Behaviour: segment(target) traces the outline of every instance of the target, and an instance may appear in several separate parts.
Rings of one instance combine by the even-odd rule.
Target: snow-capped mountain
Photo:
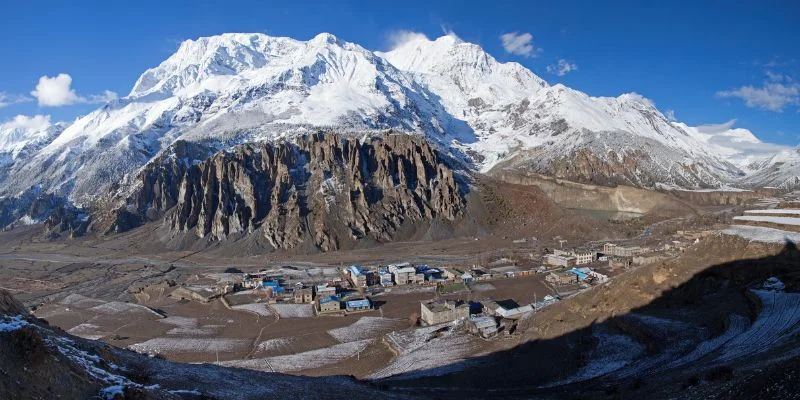
[[[500,63],[480,47],[449,35],[433,40],[418,36],[387,52],[373,52],[325,33],[306,41],[255,34],[225,34],[186,41],[163,63],[142,73],[127,96],[107,104],[70,124],[23,130],[3,129],[0,134],[0,155],[5,173],[0,176],[0,196],[13,196],[33,188],[84,204],[119,182],[129,182],[133,174],[178,140],[200,143],[212,149],[224,149],[242,143],[274,139],[321,129],[352,133],[391,129],[424,136],[467,166],[481,171],[512,166],[577,179],[655,187],[660,184],[688,187],[717,187],[737,181],[754,164],[747,154],[728,154],[724,143],[743,142],[758,148],[757,139],[738,135],[720,145],[719,135],[669,121],[649,100],[634,93],[613,98],[593,97],[561,85],[550,85],[518,63]],[[574,169],[568,160],[581,160]]]
[[[51,124],[49,116],[38,115],[31,117],[19,115],[5,123],[0,124],[0,166],[3,167],[10,165],[18,158],[24,158],[36,152],[47,145],[61,133],[67,125],[62,123]]]
[[[755,186],[774,187],[785,189],[792,189],[800,187],[800,146],[790,149],[783,150],[763,161],[751,164],[751,168],[754,172],[746,177],[743,181],[743,183]]]

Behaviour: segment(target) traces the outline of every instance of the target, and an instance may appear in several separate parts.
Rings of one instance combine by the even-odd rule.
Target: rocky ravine
[[[166,153],[149,164],[139,173],[125,206],[115,212],[109,231],[125,231],[147,222],[163,219],[163,225],[174,235],[186,233],[208,240],[236,239],[254,233],[266,240],[266,244],[276,249],[286,249],[310,242],[322,252],[351,246],[361,238],[380,242],[393,240],[398,231],[412,223],[423,221],[453,221],[462,215],[465,204],[463,189],[452,170],[441,161],[436,151],[422,138],[409,135],[386,134],[362,138],[319,133],[288,141],[243,144],[230,150],[216,153],[200,161],[191,161],[208,150],[199,145],[179,141]]]

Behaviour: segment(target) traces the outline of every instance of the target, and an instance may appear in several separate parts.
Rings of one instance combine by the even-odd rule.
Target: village
[[[542,248],[539,254],[531,253],[523,260],[500,256],[481,265],[475,264],[468,267],[454,266],[436,266],[406,262],[369,266],[353,265],[337,268],[336,272],[313,278],[306,276],[299,279],[294,272],[299,268],[288,266],[278,267],[242,274],[240,282],[228,283],[216,292],[229,304],[237,292],[246,291],[255,301],[273,309],[275,315],[286,315],[289,307],[303,307],[303,315],[321,317],[349,315],[374,311],[393,306],[382,300],[384,295],[394,292],[408,293],[416,290],[423,294],[419,302],[419,310],[413,322],[416,326],[432,326],[463,321],[468,331],[483,339],[490,339],[500,334],[513,335],[518,320],[576,293],[607,282],[616,275],[643,265],[669,259],[684,251],[687,246],[700,240],[707,232],[679,232],[655,246],[627,245],[612,242],[587,244],[573,248],[563,248],[566,241],[553,238],[560,248]],[[523,304],[512,298],[494,298],[481,296],[481,287],[499,280],[528,279],[532,282],[541,282],[550,293]],[[535,238],[513,241],[517,244],[537,244]],[[297,310],[287,313],[293,317]]]
[[[36,312],[66,329],[67,333],[108,340],[137,352],[184,362],[207,362],[266,371],[316,375],[348,372],[360,378],[379,378],[422,369],[433,370],[484,352],[514,347],[538,313],[570,297],[605,286],[645,264],[667,262],[682,255],[715,231],[660,231],[656,234],[621,237],[614,240],[582,243],[577,239],[496,236],[491,245],[476,243],[479,250],[463,254],[430,252],[377,254],[309,262],[300,258],[248,264],[234,263],[197,268],[179,280],[161,279],[128,289],[137,302],[126,303],[74,295],[40,307]],[[127,327],[134,318],[136,330]]]

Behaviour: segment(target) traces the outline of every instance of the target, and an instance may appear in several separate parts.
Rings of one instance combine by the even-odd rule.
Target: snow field
[[[734,217],[734,221],[740,221],[763,222],[772,223],[780,225],[800,226],[800,217],[790,217],[768,216],[738,216]]]
[[[800,209],[762,209],[760,210],[748,210],[744,211],[744,214],[779,215],[800,215]]]
[[[399,320],[376,317],[364,316],[352,324],[345,327],[333,329],[327,331],[332,337],[342,343],[356,341],[375,337],[382,334],[390,332],[398,326]]]
[[[662,352],[654,356],[639,359],[613,374],[618,378],[624,378],[647,375],[653,373],[667,363],[691,351],[696,343],[708,339],[708,332],[704,329],[681,321],[641,314],[632,313],[625,316],[641,324],[638,328],[646,330],[651,340],[656,340],[668,344]]]
[[[118,315],[138,313],[143,314],[151,314],[159,318],[163,316],[147,307],[131,303],[113,301],[100,305],[89,308],[88,310],[91,311],[104,314],[113,314]]]
[[[564,380],[550,383],[546,387],[558,386],[565,384],[587,380],[605,375],[618,370],[633,362],[636,358],[643,354],[646,349],[646,347],[627,335],[610,332],[604,326],[598,326],[594,328],[592,333],[597,341],[596,345],[590,352],[588,357],[589,361],[585,366],[580,369],[572,376]]]
[[[158,321],[175,327],[167,331],[167,335],[178,336],[213,336],[221,326],[219,325],[207,325],[199,326],[198,318],[193,318],[178,316],[170,316]]]
[[[680,358],[671,362],[662,368],[662,370],[679,367],[693,362],[713,352],[742,333],[747,329],[749,323],[749,319],[737,314],[733,314],[728,317],[728,327],[722,334],[714,338],[699,343],[694,350]]]
[[[743,333],[737,336],[722,347],[723,354],[717,359],[721,362],[725,362],[748,356],[755,355],[767,351],[776,346],[785,342],[800,332],[800,293],[788,293],[776,291],[750,290],[761,300],[761,311],[751,326]]]
[[[278,313],[281,318],[292,318],[313,317],[313,310],[311,304],[274,304],[270,306]]]
[[[261,358],[242,360],[235,360],[222,362],[218,363],[223,366],[245,368],[270,372],[292,372],[306,370],[321,367],[339,362],[355,356],[366,348],[374,340],[368,339],[339,344],[325,348],[313,350],[295,354]],[[279,344],[277,342],[272,342],[270,346]]]
[[[196,353],[230,352],[246,349],[252,341],[244,339],[210,338],[206,339],[188,338],[154,338],[141,343],[134,344],[127,347],[131,350],[148,354],[163,354]]]
[[[281,337],[283,338],[278,338],[266,340],[259,343],[257,347],[259,351],[268,352],[274,350],[280,349],[287,346],[296,340],[294,337]]]
[[[98,332],[99,326],[93,324],[87,323],[82,323],[66,331],[73,335],[87,339],[94,340],[100,339],[106,335]]]
[[[462,360],[473,351],[472,340],[469,335],[448,331],[437,335],[436,331],[444,327],[444,324],[417,329],[393,332],[386,335],[386,339],[398,354],[389,365],[371,375],[369,379],[378,379],[400,374],[405,374],[416,371],[418,376],[433,376],[457,370],[461,367],[454,364]]]
[[[796,243],[800,243],[800,233],[796,232],[790,232],[778,229],[765,227],[742,225],[733,225],[720,232],[723,234],[732,236],[736,236],[753,241],[769,243],[785,243],[787,240]]]
[[[60,304],[65,305],[71,306],[79,308],[89,308],[101,305],[106,302],[98,299],[91,298],[78,294],[71,294],[59,301]]]
[[[268,307],[268,305],[264,303],[251,303],[247,304],[243,304],[230,307],[235,310],[246,311],[254,313],[258,315],[268,317],[273,316],[273,314]]]

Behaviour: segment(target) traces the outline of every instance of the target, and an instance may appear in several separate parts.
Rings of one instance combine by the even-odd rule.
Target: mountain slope
[[[500,63],[478,46],[449,35],[433,40],[418,36],[387,52],[373,52],[324,32],[307,41],[262,35],[235,33],[185,41],[171,57],[140,75],[128,96],[109,103],[68,125],[41,123],[29,129],[0,129],[0,196],[16,197],[23,193],[48,193],[83,207],[103,198],[112,185],[125,193],[145,164],[162,156],[178,140],[220,151],[242,144],[291,137],[328,129],[349,135],[390,129],[425,137],[457,166],[484,172],[494,168],[519,168],[580,181],[607,184],[623,183],[643,187],[677,186],[685,188],[713,188],[761,181],[740,179],[767,167],[757,163],[776,149],[738,131],[712,132],[669,121],[648,99],[633,93],[614,97],[592,97],[559,84],[551,86],[518,63]]]
[[[304,399],[317,397],[322,390],[328,399],[411,398],[381,390],[369,385],[344,376],[304,377],[222,367],[210,364],[185,364],[172,362],[114,347],[104,343],[72,336],[40,319],[34,317],[4,289],[0,289],[0,391],[6,399],[42,399],[55,398],[88,399],[261,399],[267,398]]]
[[[205,150],[185,142],[177,142],[168,154],[148,164],[137,177],[133,192],[128,195],[125,206],[116,212],[110,230],[123,231],[148,221],[157,221],[164,217],[163,224],[173,237],[191,236],[216,240],[241,237],[250,234],[267,249],[286,249],[300,246],[327,251],[352,247],[361,239],[379,242],[392,241],[401,230],[407,235],[425,231],[426,223],[452,221],[464,214],[464,193],[453,172],[439,160],[437,153],[425,140],[402,134],[372,136],[362,139],[320,133],[274,143],[243,144],[228,151],[218,152],[199,162],[188,162],[193,153],[202,154]]]
[[[792,149],[786,149],[763,161],[751,164],[754,173],[744,178],[743,182],[750,185],[775,187],[783,189],[794,189],[800,187],[800,146]]]
[[[334,126],[343,130],[363,131],[390,128],[422,134],[444,141],[451,135],[470,131],[466,125],[448,115],[430,94],[380,58],[359,46],[341,41],[329,34],[322,34],[307,42],[255,34],[227,34],[184,43],[178,51],[159,66],[145,72],[139,79],[128,97],[113,102],[79,119],[34,156],[10,166],[9,175],[16,178],[2,181],[2,193],[14,193],[35,185],[85,204],[99,191],[117,182],[143,165],[178,139],[208,143],[218,149],[262,139],[272,140],[289,132],[308,132],[307,127]]]
[[[636,94],[625,94],[615,98],[593,97],[559,84],[551,87],[517,63],[499,63],[474,44],[464,43],[450,35],[431,41],[423,37],[417,37],[386,53],[378,53],[397,67],[410,73],[440,97],[451,114],[462,117],[472,126],[479,141],[468,146],[479,155],[480,168],[485,171],[513,157],[515,166],[527,166],[536,171],[584,181],[606,181],[652,187],[659,183],[690,187],[719,186],[741,173],[738,167],[702,145],[680,125],[671,123],[649,100]],[[585,178],[579,174],[566,174],[550,166],[573,158],[584,150],[591,152],[597,162],[611,168],[625,160],[648,158],[630,173],[617,179],[607,176]],[[534,151],[527,159],[512,156],[524,156],[529,149]],[[687,169],[698,170],[687,174]]]

